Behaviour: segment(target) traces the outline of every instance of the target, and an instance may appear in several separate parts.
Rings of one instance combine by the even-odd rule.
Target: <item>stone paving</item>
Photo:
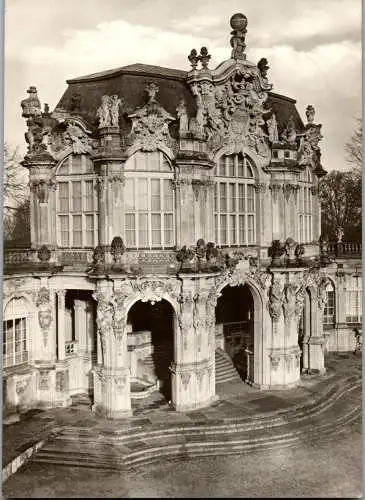
[[[219,386],[220,399],[210,407],[186,413],[176,413],[166,404],[158,404],[155,409],[152,405],[144,409],[140,407],[137,415],[123,421],[109,421],[98,417],[86,407],[81,405],[74,407],[41,411],[33,410],[22,416],[19,422],[4,427],[3,434],[3,467],[16,457],[22,451],[33,443],[50,434],[54,429],[65,425],[107,430],[159,423],[176,423],[216,421],[253,414],[258,414],[287,408],[301,404],[307,403],[342,375],[361,374],[361,356],[344,355],[342,356],[332,356],[327,361],[328,370],[325,376],[303,376],[300,386],[288,391],[280,391],[270,392],[257,390],[242,383],[233,383],[223,384]]]

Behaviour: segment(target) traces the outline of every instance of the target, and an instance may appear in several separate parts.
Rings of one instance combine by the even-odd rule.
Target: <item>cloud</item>
[[[186,0],[174,8],[164,0],[130,2],[109,0],[103,8],[98,10],[99,16],[87,9],[83,0],[75,3],[65,0],[62,4],[49,0],[54,9],[40,9],[44,2],[39,0],[31,4],[18,0],[12,12],[8,9],[5,52],[6,60],[5,83],[5,134],[12,142],[23,144],[24,122],[20,115],[20,102],[26,95],[28,85],[37,85],[42,102],[48,102],[53,109],[66,87],[65,79],[139,62],[183,69],[190,69],[187,57],[191,49],[207,46],[212,57],[210,67],[214,67],[231,55],[229,18],[231,14],[242,9],[242,0],[193,4],[191,0]],[[342,168],[344,164],[344,144],[355,126],[355,117],[361,114],[361,44],[359,40],[360,24],[359,18],[360,4],[359,0],[300,0],[254,1],[247,0],[244,11],[249,20],[246,40],[248,59],[254,62],[267,56],[270,66],[269,78],[274,84],[274,91],[297,99],[298,110],[302,113],[309,102],[316,107],[318,120],[323,124],[323,160],[332,168]],[[88,0],[91,11],[96,0]]]

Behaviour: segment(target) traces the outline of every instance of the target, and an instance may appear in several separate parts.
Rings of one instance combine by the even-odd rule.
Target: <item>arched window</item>
[[[95,188],[96,179],[94,173],[93,164],[89,157],[82,155],[73,155],[66,158],[58,168],[56,175],[57,187],[57,242],[60,247],[69,247],[76,248],[93,247],[97,245],[98,239],[98,233],[97,196]]]
[[[299,179],[298,213],[298,243],[309,243],[313,240],[312,233],[313,235],[312,222],[312,207],[313,209],[311,186],[312,188],[312,176],[310,171],[308,168],[301,173]]]
[[[124,205],[125,209],[124,220],[124,239],[128,247],[135,248],[166,248],[175,246],[175,202],[173,186],[173,171],[169,161],[161,152],[137,152],[128,159],[125,165]]]
[[[326,287],[326,304],[324,310],[324,314],[323,321],[325,325],[334,325],[336,321],[335,314],[335,291],[332,282],[329,282]]]
[[[6,367],[17,365],[28,361],[28,349],[27,345],[28,341],[29,317],[29,313],[27,307],[27,301],[23,298],[13,298],[7,305],[4,312],[3,331],[3,366]]]
[[[218,164],[215,169],[215,179],[216,183],[215,187],[214,208],[215,236],[216,243],[220,246],[249,245],[256,243],[256,228],[254,174],[253,166],[250,160],[241,154],[235,154],[221,157]]]
[[[346,323],[362,323],[362,277],[357,275],[347,276],[346,289]]]

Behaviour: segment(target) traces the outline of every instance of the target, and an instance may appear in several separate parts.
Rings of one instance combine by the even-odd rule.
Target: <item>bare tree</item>
[[[21,157],[17,148],[13,148],[6,143],[4,145],[4,175],[3,182],[4,204],[4,211],[17,209],[16,208],[23,194],[25,194],[27,185],[26,169],[20,165]]]
[[[354,132],[349,141],[346,143],[345,148],[347,154],[346,159],[349,164],[356,169],[361,170],[362,164],[362,120],[358,119],[357,127]]]
[[[3,213],[4,235],[5,240],[12,239],[12,234],[17,221],[20,215],[18,211],[23,212],[28,197],[27,180],[27,171],[21,164],[21,157],[17,148],[13,148],[5,142],[4,147],[3,189]]]

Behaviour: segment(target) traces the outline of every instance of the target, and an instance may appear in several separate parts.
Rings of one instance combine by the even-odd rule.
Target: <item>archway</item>
[[[130,356],[130,363],[132,386],[132,393],[135,385],[137,392],[144,381],[156,386],[167,400],[171,400],[171,377],[170,366],[174,359],[174,310],[171,304],[165,300],[158,301],[153,304],[149,302],[143,302],[139,300],[130,308],[128,315],[128,349]]]
[[[217,303],[216,310],[216,327],[223,335],[221,346],[231,358],[235,367],[243,380],[253,384],[254,378],[254,301],[250,288],[247,284],[242,286],[226,286],[222,291]]]

